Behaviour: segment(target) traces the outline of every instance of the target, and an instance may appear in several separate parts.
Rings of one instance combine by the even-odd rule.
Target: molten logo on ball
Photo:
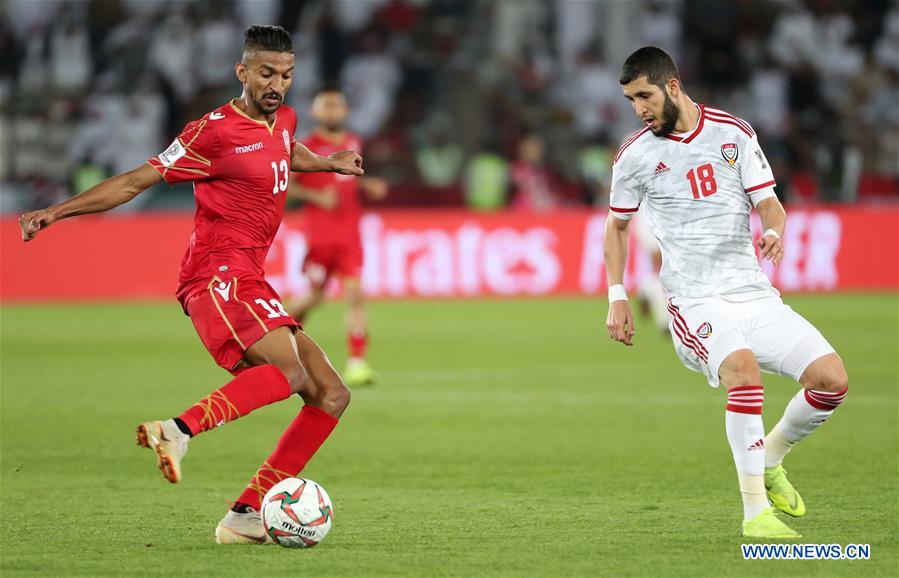
[[[333,518],[333,507],[327,492],[314,481],[297,478],[287,478],[272,487],[265,497],[262,504],[262,518],[265,529],[272,541],[282,546],[304,548],[315,546],[324,539],[331,527]]]

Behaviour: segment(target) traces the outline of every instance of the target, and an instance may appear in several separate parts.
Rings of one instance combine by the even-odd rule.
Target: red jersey
[[[361,214],[361,207],[357,190],[357,181],[355,176],[328,172],[297,173],[298,183],[305,188],[317,190],[333,187],[338,197],[337,206],[332,210],[326,210],[311,203],[305,206],[306,233],[311,242],[339,243],[345,240],[351,240],[358,236],[359,221]],[[314,153],[324,156],[343,150],[352,150],[362,154],[361,140],[354,134],[345,131],[342,141],[334,142],[326,139],[314,131],[301,142]]]
[[[229,102],[198,120],[189,123],[167,150],[148,161],[169,184],[193,181],[197,208],[190,244],[181,263],[177,296],[183,305],[198,290],[206,289],[212,276],[235,273],[252,273],[262,276],[265,258],[283,218],[297,115],[291,107],[283,105],[277,111],[273,125],[254,120]]]

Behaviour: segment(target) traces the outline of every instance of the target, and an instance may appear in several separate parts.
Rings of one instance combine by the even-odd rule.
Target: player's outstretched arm
[[[605,231],[604,244],[605,261],[609,288],[609,297],[610,305],[606,323],[609,337],[628,346],[633,345],[633,338],[635,334],[634,319],[623,285],[624,273],[627,257],[628,226],[630,221],[616,217],[610,212],[607,219]]]
[[[298,172],[336,172],[342,174],[360,176],[364,174],[362,167],[362,157],[354,151],[350,150],[339,151],[327,156],[321,156],[311,151],[301,143],[294,142],[291,158],[291,170]]]
[[[115,176],[67,200],[42,210],[33,211],[23,214],[19,220],[22,232],[23,241],[30,241],[41,230],[61,219],[78,215],[102,212],[116,207],[127,202],[162,179],[160,173],[147,163],[138,168]]]
[[[784,255],[784,247],[782,241],[782,237],[785,227],[786,213],[780,201],[775,197],[769,197],[758,203],[757,207],[764,231],[757,243],[761,251],[761,257],[772,261],[775,265],[779,265]]]

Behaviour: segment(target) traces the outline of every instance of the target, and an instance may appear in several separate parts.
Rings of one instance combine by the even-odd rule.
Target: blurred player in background
[[[781,240],[787,215],[774,193],[775,179],[750,125],[723,111],[696,104],[684,92],[675,63],[667,53],[657,47],[644,47],[631,54],[623,65],[619,81],[645,127],[627,140],[618,151],[613,166],[612,191],[605,240],[610,305],[607,326],[610,338],[631,346],[635,332],[633,317],[622,283],[627,254],[627,231],[630,218],[641,206],[663,253],[662,281],[669,300],[670,328],[676,351],[685,367],[705,374],[712,387],[723,383],[728,389],[725,426],[736,466],[744,508],[743,536],[761,538],[796,538],[800,535],[777,518],[771,505],[792,516],[803,516],[806,505],[787,477],[781,462],[792,447],[824,423],[845,398],[849,381],[841,360],[817,329],[786,305],[759,267],[748,222],[752,204],[756,206],[765,230],[758,242],[762,257],[779,265],[785,252]],[[761,415],[764,395],[760,371],[787,375],[803,385],[766,438]]]
[[[363,263],[363,252],[359,229],[361,210],[358,189],[362,190],[370,199],[383,199],[387,192],[387,184],[383,179],[331,173],[304,173],[292,179],[288,186],[288,195],[305,203],[305,230],[308,246],[304,269],[311,285],[311,291],[303,300],[290,307],[289,313],[302,324],[311,311],[323,302],[328,282],[335,276],[339,277],[348,307],[346,322],[347,327],[348,359],[343,377],[348,385],[355,386],[373,383],[376,375],[365,359],[368,343],[367,318],[360,280]],[[327,88],[318,92],[313,101],[312,113],[318,124],[313,132],[301,142],[311,151],[323,155],[346,149],[361,153],[361,141],[359,137],[345,130],[343,124],[349,112],[345,96],[339,89]]]
[[[193,182],[197,207],[193,234],[180,268],[177,297],[215,361],[234,375],[233,379],[173,419],[141,423],[137,429],[138,444],[154,450],[159,468],[171,484],[182,480],[181,463],[192,437],[246,415],[259,408],[298,393],[306,404],[283,434],[278,444],[214,531],[218,543],[264,543],[267,535],[258,512],[262,496],[278,481],[298,474],[329,436],[349,402],[349,392],[318,345],[303,332],[283,308],[279,296],[264,279],[263,263],[283,217],[290,171],[327,171],[356,176],[363,174],[360,156],[352,150],[334,151],[327,156],[319,156],[293,140],[298,118],[292,108],[281,105],[293,79],[294,57],[290,35],[280,26],[252,26],[245,31],[244,51],[234,70],[244,89],[241,96],[188,124],[169,148],[140,167],[111,178],[58,205],[24,214],[20,219],[24,241],[29,241],[41,230],[63,218],[108,210],[127,202],[162,179],[168,183]]]

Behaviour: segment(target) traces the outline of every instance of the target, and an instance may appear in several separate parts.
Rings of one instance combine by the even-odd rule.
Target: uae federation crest
[[[734,166],[738,158],[738,146],[734,143],[726,143],[721,146],[721,151],[723,158],[727,161],[730,166]]]
[[[290,136],[287,130],[283,129],[282,131],[282,135],[284,143],[284,146],[289,154],[291,149],[290,144]]]

